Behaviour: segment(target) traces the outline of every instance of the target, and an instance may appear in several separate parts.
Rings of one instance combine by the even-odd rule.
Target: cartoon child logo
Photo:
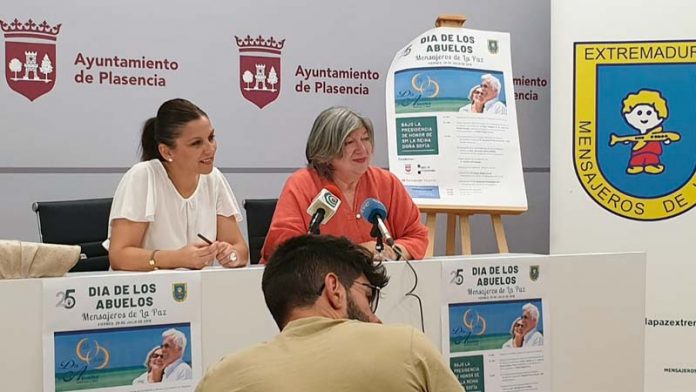
[[[633,144],[626,173],[633,175],[644,173],[655,175],[663,172],[665,167],[660,158],[663,152],[663,144],[667,145],[680,140],[682,135],[674,131],[670,132],[664,131],[662,124],[668,117],[669,113],[666,99],[657,91],[646,89],[642,89],[635,93],[629,93],[622,101],[622,111],[625,121],[640,134],[636,135],[620,136],[611,133],[609,145],[614,146],[618,143]]]
[[[573,151],[575,171],[580,184],[588,195],[601,207],[618,216],[639,221],[655,221],[675,217],[696,207],[696,108],[691,99],[696,93],[696,84],[692,83],[696,67],[696,52],[683,62],[675,63],[673,57],[656,55],[624,60],[598,53],[630,51],[637,47],[641,53],[664,53],[678,47],[681,52],[696,45],[696,41],[631,42],[594,42],[576,43],[573,129]]]

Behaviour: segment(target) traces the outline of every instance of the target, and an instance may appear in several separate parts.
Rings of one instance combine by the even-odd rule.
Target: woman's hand
[[[398,247],[398,248],[401,253],[402,257],[400,259],[397,252],[391,246],[384,244],[384,249],[380,254],[376,250],[376,241],[369,241],[359,244],[359,245],[367,249],[373,253],[373,259],[376,261],[383,261],[406,260],[410,259],[410,254],[401,246],[395,243],[394,247]]]
[[[182,261],[182,267],[193,269],[200,269],[212,265],[218,252],[221,244],[216,242],[209,245],[204,243],[188,245],[179,249],[177,257]]]
[[[237,251],[234,246],[224,241],[220,241],[213,244],[218,244],[219,248],[216,258],[224,268],[237,268],[246,266],[248,263],[248,258],[244,258],[240,256],[240,252]]]

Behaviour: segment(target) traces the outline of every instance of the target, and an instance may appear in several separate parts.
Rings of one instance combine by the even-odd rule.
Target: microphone
[[[384,241],[390,246],[394,247],[394,241],[389,231],[384,222],[387,217],[387,213],[386,208],[383,203],[373,198],[368,198],[363,203],[361,207],[361,213],[364,219],[365,219],[376,227],[377,227]]]
[[[340,199],[335,194],[341,193],[335,185],[328,185],[320,191],[314,199],[307,209],[307,213],[312,216],[308,229],[308,234],[319,234],[319,225],[327,223],[334,215],[338,209],[341,203]]]

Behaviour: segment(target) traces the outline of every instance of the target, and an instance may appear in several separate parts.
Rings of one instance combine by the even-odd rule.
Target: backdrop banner
[[[662,2],[659,6],[643,1],[638,2],[618,1],[609,3],[594,0],[581,5],[555,1],[552,16],[552,61],[555,78],[552,118],[551,179],[551,252],[647,251],[645,390],[649,392],[681,392],[694,389],[696,382],[696,360],[688,343],[696,340],[696,311],[689,303],[696,293],[693,277],[696,272],[695,256],[690,247],[696,227],[693,207],[696,203],[696,108],[693,103],[696,86],[693,81],[696,70],[696,29],[690,19],[685,17],[685,3],[677,1]],[[655,23],[656,12],[664,22]]]
[[[0,80],[0,114],[3,138],[0,144],[0,183],[15,191],[2,194],[0,237],[38,241],[36,218],[29,207],[33,201],[74,199],[112,196],[122,174],[139,159],[138,148],[143,124],[165,100],[178,97],[187,98],[209,113],[218,143],[215,165],[225,174],[238,198],[276,198],[288,174],[305,165],[305,144],[314,119],[322,110],[335,105],[349,106],[374,121],[375,130],[374,166],[388,167],[385,95],[386,74],[395,53],[409,40],[432,27],[439,13],[465,14],[468,28],[510,33],[515,93],[520,139],[533,141],[521,145],[526,180],[536,185],[529,191],[530,213],[514,219],[509,228],[511,246],[518,250],[547,251],[547,238],[513,228],[534,225],[545,233],[548,219],[549,0],[465,2],[457,0],[382,2],[359,0],[343,4],[312,0],[291,3],[274,0],[231,2],[169,0],[102,2],[32,0],[6,3],[0,12],[0,59],[5,77]],[[486,247],[486,237],[475,246]]]

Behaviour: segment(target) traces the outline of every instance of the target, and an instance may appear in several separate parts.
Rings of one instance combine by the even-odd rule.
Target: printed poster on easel
[[[123,274],[47,279],[43,281],[43,301],[44,391],[192,391],[202,375],[200,327],[201,307],[200,273],[166,271],[154,273]]]
[[[527,205],[521,161],[515,102],[514,97],[509,34],[450,27],[440,27],[428,31],[413,40],[395,55],[387,76],[386,94],[389,164],[390,169],[403,183],[417,204],[422,205],[494,209],[503,207],[527,210]]]
[[[500,262],[444,262],[442,267],[443,279],[442,332],[442,351],[446,361],[467,392],[517,391],[536,392],[551,391],[551,350],[548,296],[544,287],[545,264],[531,264],[507,258]]]

